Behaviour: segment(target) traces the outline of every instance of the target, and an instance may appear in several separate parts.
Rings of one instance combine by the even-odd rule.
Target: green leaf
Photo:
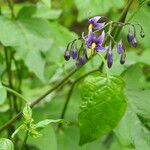
[[[30,136],[28,138],[27,143],[28,145],[32,145],[38,149],[39,150],[44,150],[42,149],[47,150],[51,150],[49,149],[54,150],[58,150],[57,147],[57,142],[56,138],[55,131],[51,125],[49,125],[46,127],[42,130],[41,130],[40,134],[42,134],[42,136],[35,138],[34,138]],[[20,138],[23,138],[23,135],[21,135]]]
[[[128,90],[130,91],[126,91],[126,95],[128,100],[128,102],[131,106],[134,112],[144,117],[145,118],[150,119],[150,103],[149,99],[150,95],[150,90],[143,90],[145,91],[139,90]]]
[[[52,19],[50,20],[58,19],[60,16],[62,11],[59,9],[55,10],[57,9],[51,9],[40,3],[39,2],[36,8],[36,11],[33,15],[32,17],[42,18],[47,19]]]
[[[122,119],[119,124],[115,129],[114,131],[117,137],[123,146],[124,145],[126,147],[131,148],[131,147],[136,149],[134,150],[140,150],[144,149],[145,150],[149,150],[150,148],[150,133],[141,123],[137,116],[132,110],[130,107],[129,107],[125,115]]]
[[[25,62],[28,67],[29,65],[30,70],[33,71],[34,71],[34,72],[37,76],[38,77],[42,80],[41,81],[45,82],[45,78],[43,73],[44,71],[45,62],[43,58],[41,57],[40,53],[33,51],[31,51],[27,54]]]
[[[123,80],[119,77],[115,76],[110,76],[107,78],[104,76],[88,76],[85,80],[82,89],[82,97],[83,101],[81,107],[81,111],[79,114],[80,137],[80,145],[82,145],[86,143],[91,142],[102,136],[106,134],[114,128],[118,123],[123,115],[125,111],[126,105],[125,98],[123,90],[124,88],[124,84]]]
[[[113,0],[109,1],[103,0],[83,0],[85,1],[78,0],[74,0],[78,10],[79,10],[78,20],[81,21],[84,19],[85,19],[92,16],[108,13],[110,9],[117,9],[123,7],[124,2],[121,0]]]
[[[32,110],[28,104],[27,103],[23,110],[23,115],[25,119],[25,120],[30,121],[32,118]]]
[[[126,85],[126,90],[130,91],[131,90],[136,89],[140,89],[140,80],[143,75],[142,67],[138,64],[134,64],[136,65],[130,65],[132,66],[128,67],[124,73],[123,77],[125,81]]]
[[[43,81],[44,72],[43,71],[44,65],[45,63],[39,61],[39,59],[41,51],[44,52],[45,52],[50,49],[51,43],[52,42],[51,38],[49,22],[45,20],[41,19],[35,19],[31,18],[25,19],[17,18],[19,19],[15,21],[4,17],[0,17],[0,39],[1,43],[5,46],[9,46],[14,48],[22,59],[23,59],[26,63],[29,58],[27,58],[33,56],[33,53],[37,53],[38,56],[35,56],[34,60],[29,63],[26,64],[28,67],[30,69]],[[40,66],[37,71],[37,66],[39,65]],[[8,36],[7,36],[9,33],[9,39]],[[42,59],[41,57],[40,61]],[[36,62],[35,60],[36,58]]]
[[[0,150],[14,150],[14,146],[11,140],[5,138],[1,138],[0,141]]]
[[[0,82],[0,104],[1,106],[4,102],[7,96],[7,94],[6,90],[2,85]]]
[[[44,3],[42,4],[46,4],[44,5],[50,8],[51,8],[51,0],[40,0]]]
[[[54,120],[50,119],[46,119],[44,120],[43,120],[39,122],[36,124],[35,123],[35,128],[43,128],[52,123],[59,123],[64,121],[62,119]]]

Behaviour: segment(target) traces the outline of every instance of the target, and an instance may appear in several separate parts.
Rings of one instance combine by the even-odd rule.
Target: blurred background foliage
[[[39,0],[14,0],[14,14],[16,18],[15,20],[10,19],[11,17],[11,13],[6,0],[0,0],[0,40],[1,44],[0,49],[0,72],[1,82],[7,85],[8,81],[5,68],[6,68],[5,59],[3,50],[5,45],[13,54],[12,67],[12,81],[15,86],[15,90],[21,92],[27,99],[32,100],[37,97],[38,97],[50,87],[55,84],[69,72],[71,66],[75,66],[73,61],[66,63],[63,57],[68,41],[69,42],[86,30],[88,25],[87,20],[90,17],[97,15],[105,15],[115,21],[120,15],[127,1],[123,0]],[[49,126],[42,130],[42,137],[35,139],[30,136],[27,142],[26,149],[41,150],[126,150],[150,150],[150,144],[150,65],[150,20],[150,2],[142,0],[135,0],[132,5],[127,17],[127,20],[133,23],[139,23],[143,26],[145,33],[145,38],[141,39],[139,35],[138,40],[138,47],[134,49],[129,46],[129,44],[125,43],[125,48],[127,52],[127,57],[126,64],[123,66],[119,64],[119,57],[115,54],[114,64],[110,72],[116,75],[122,75],[126,83],[126,88],[125,92],[128,99],[128,107],[126,113],[117,127],[110,133],[106,136],[94,142],[81,147],[78,146],[79,138],[79,131],[77,123],[79,108],[81,102],[80,89],[82,82],[79,83],[75,88],[68,107],[65,119],[75,123],[71,126],[64,126],[64,129],[58,132],[55,126]],[[69,80],[70,82],[64,87],[59,89],[48,97],[33,110],[33,118],[37,121],[48,118],[57,119],[60,117],[71,82],[73,80],[77,77],[98,66],[102,62],[96,57],[91,61]],[[8,99],[2,102],[0,100],[0,127],[10,118]],[[126,27],[120,35],[125,42],[128,30]],[[6,92],[0,89],[0,98],[4,99]],[[24,132],[18,134],[18,139],[22,140],[24,136]],[[1,137],[9,137],[5,130],[0,136]],[[18,105],[23,106],[23,105],[18,98]],[[137,29],[137,34],[141,31]],[[16,126],[20,125],[20,121]]]

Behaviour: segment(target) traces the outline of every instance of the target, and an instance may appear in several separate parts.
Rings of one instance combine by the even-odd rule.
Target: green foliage
[[[14,150],[14,146],[11,140],[4,138],[0,138],[0,150]]]
[[[1,106],[4,102],[7,96],[7,94],[6,90],[2,85],[0,82],[0,104]]]
[[[109,12],[111,8],[112,9],[117,9],[123,7],[124,2],[121,0],[113,0],[109,1],[105,0],[86,0],[82,1],[78,0],[74,0],[77,7],[79,11],[79,13],[78,20],[81,21],[89,17],[100,14],[105,14]],[[90,10],[89,8],[90,5]]]
[[[84,82],[82,89],[82,97],[83,101],[81,107],[81,111],[79,115],[80,136],[80,145],[82,145],[88,142],[90,142],[106,134],[114,128],[118,123],[123,115],[125,111],[126,105],[125,99],[123,91],[124,87],[124,83],[122,79],[118,77],[114,76],[104,77],[106,76],[88,76]]]
[[[150,95],[150,59],[149,16],[149,4],[144,0],[134,1],[128,14],[131,23],[140,23],[144,29],[145,35],[144,40],[139,36],[140,30],[139,26],[136,26],[136,38],[138,41],[138,47],[133,49],[126,42],[127,31],[117,37],[122,38],[127,55],[125,65],[119,65],[120,55],[116,54],[116,45],[113,50],[113,66],[108,72],[110,74],[107,78],[104,73],[104,67],[100,68],[101,73],[90,75],[82,82],[82,78],[78,80],[81,76],[94,69],[98,69],[102,62],[97,56],[88,61],[88,63],[74,74],[68,78],[68,82],[63,83],[50,94],[45,97],[45,91],[50,91],[71,71],[75,68],[73,60],[66,64],[63,56],[68,43],[76,38],[84,32],[87,34],[88,21],[83,22],[94,15],[104,15],[115,21],[120,15],[125,6],[126,1],[120,0],[86,0],[82,1],[76,0],[71,1],[69,0],[62,1],[56,0],[29,0],[24,3],[24,0],[15,0],[13,9],[15,18],[12,18],[12,6],[5,1],[0,1],[0,81],[4,84],[0,84],[0,132],[5,123],[15,116],[17,112],[22,112],[24,118],[16,120],[19,122],[13,122],[7,129],[7,125],[0,134],[0,150],[8,150],[19,149],[22,144],[29,149],[42,150],[100,150],[150,150],[150,103],[149,99]],[[33,109],[27,103],[24,107],[22,99],[33,100],[27,102],[31,103],[36,99],[42,98],[44,99]],[[77,81],[70,96],[69,100],[67,99],[69,90],[73,82]],[[66,103],[66,99],[68,103],[64,116],[62,117]],[[7,57],[3,50],[7,50]],[[8,90],[8,97],[6,90]]]

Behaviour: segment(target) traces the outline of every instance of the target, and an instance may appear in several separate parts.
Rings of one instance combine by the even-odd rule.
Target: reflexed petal
[[[108,49],[108,47],[104,47],[100,45],[99,45],[95,48],[96,52],[102,52]]]
[[[103,31],[101,35],[98,37],[97,42],[98,44],[102,44],[105,38],[105,32]]]
[[[89,19],[89,23],[93,24],[98,22],[98,20],[102,17],[100,16],[96,16],[94,17]]]
[[[89,30],[88,35],[88,36],[85,40],[86,43],[88,47],[89,47],[94,39],[93,31],[91,30]]]
[[[93,28],[96,30],[100,29],[106,24],[104,23],[97,23],[95,24],[94,24]]]

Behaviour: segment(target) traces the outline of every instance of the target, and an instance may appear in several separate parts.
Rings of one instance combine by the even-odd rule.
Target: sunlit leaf
[[[126,104],[123,90],[124,88],[124,83],[122,79],[118,77],[114,76],[109,76],[108,78],[104,76],[90,76],[85,79],[82,89],[82,97],[83,101],[81,107],[81,111],[79,114],[80,137],[80,145],[82,145],[88,142],[91,142],[95,140],[101,136],[106,134],[110,131],[117,125],[124,113],[126,106]]]

